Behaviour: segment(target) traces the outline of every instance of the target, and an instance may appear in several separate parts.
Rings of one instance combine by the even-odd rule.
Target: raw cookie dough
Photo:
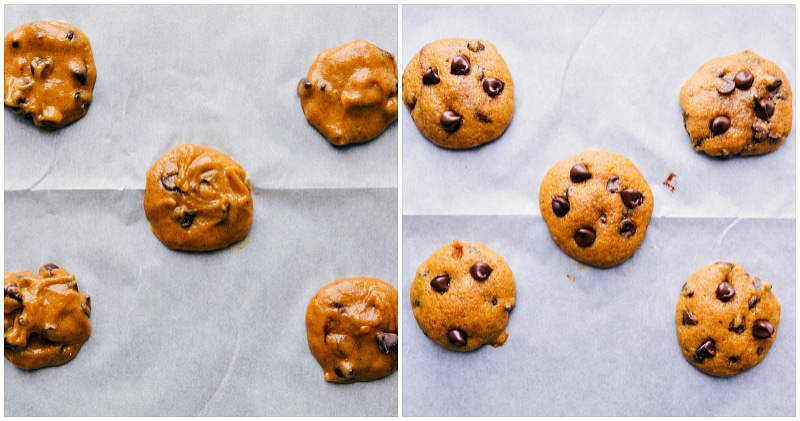
[[[510,124],[514,110],[514,96],[513,81],[507,65],[493,44],[485,40],[453,38],[436,41],[426,45],[408,63],[403,74],[403,101],[415,124],[422,134],[434,143],[445,148],[460,149],[475,147],[498,138]]]
[[[391,123],[397,119],[398,93],[397,65],[393,54],[365,41],[358,40],[321,52],[312,64],[306,76],[299,81],[297,88],[303,110],[308,122],[325,136],[330,143],[338,146],[366,142],[378,136]]]
[[[750,275],[737,263],[718,262],[702,268],[693,274],[683,286],[676,307],[676,322],[678,339],[683,355],[687,361],[705,373],[715,376],[731,376],[754,367],[765,358],[776,337],[780,320],[780,304],[772,292],[770,284]]]
[[[246,237],[251,225],[253,213],[253,203],[245,170],[233,159],[211,148],[192,144],[183,144],[172,150],[156,161],[148,172],[144,197],[144,209],[152,231],[163,244],[172,249],[196,251],[205,251],[223,248]]]
[[[644,238],[653,208],[653,194],[644,177],[630,160],[618,154],[602,151],[586,151],[556,163],[546,174],[539,189],[539,203],[541,212],[553,239],[561,249],[574,258],[584,263],[603,268],[616,265],[626,260],[638,249]]]
[[[86,35],[74,26],[60,22],[36,21],[22,25],[5,35],[5,94],[4,105],[14,112],[32,118],[35,125],[49,130],[53,130],[67,125],[83,117],[88,111],[96,78],[96,72],[90,42]]]
[[[421,330],[436,343],[447,349],[466,352],[488,343],[495,347],[503,346],[509,335],[506,329],[509,313],[515,304],[515,284],[512,272],[502,257],[484,245],[476,243],[462,243],[455,241],[433,253],[417,270],[410,288],[410,299],[414,316]]]
[[[54,264],[50,263],[40,267],[38,274],[34,275],[30,270],[21,272],[4,272],[4,353],[6,358],[17,367],[27,370],[60,365],[70,361],[75,357],[92,332],[89,317],[91,310],[90,294],[78,291],[75,277]]]
[[[778,148],[790,134],[792,126],[792,92],[788,78],[776,64],[750,51],[746,50],[740,53],[713,59],[704,64],[686,82],[679,93],[685,128],[689,134],[694,148],[709,155],[727,158],[740,154],[744,156],[768,153]]]
[[[397,291],[392,285],[375,278],[358,277],[337,280],[321,288],[309,302],[306,315],[306,323],[308,343],[312,353],[324,370],[325,381],[341,383],[352,383],[358,381],[369,381],[383,377],[397,370],[398,356],[398,333],[397,318],[398,296]]]

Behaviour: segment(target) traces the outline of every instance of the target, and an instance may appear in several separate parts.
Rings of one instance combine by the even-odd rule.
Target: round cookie
[[[715,376],[731,376],[754,367],[765,358],[776,337],[780,320],[780,304],[772,292],[770,284],[750,275],[737,263],[718,262],[703,267],[692,275],[683,286],[676,307],[676,322],[678,341],[685,359],[703,372]]]
[[[620,264],[631,256],[643,241],[653,209],[653,195],[644,177],[630,160],[620,155],[604,151],[586,151],[556,163],[546,174],[539,189],[539,203],[541,212],[553,239],[563,251],[581,262],[603,268]]]
[[[686,81],[680,92],[680,102],[683,112],[684,125],[690,137],[694,148],[709,155],[727,158],[737,155],[755,155],[768,153],[778,148],[790,134],[792,126],[792,92],[788,78],[776,64],[750,51],[746,50],[740,53],[713,59],[704,64]]]
[[[514,89],[512,77],[506,63],[493,44],[484,40],[455,38],[440,40],[427,44],[408,63],[403,74],[403,101],[415,124],[422,134],[434,143],[442,147],[456,149],[472,148],[496,139],[503,133],[511,122],[514,110]]]
[[[398,328],[397,324],[398,306],[398,292],[392,285],[375,278],[358,277],[337,280],[321,288],[310,301],[306,313],[306,325],[309,348],[323,369],[325,379],[330,382],[351,383],[358,381],[371,381],[385,376],[397,370],[398,358]]]
[[[78,291],[75,277],[56,265],[50,263],[42,266],[37,275],[29,271],[4,273],[4,355],[11,363],[20,368],[30,370],[67,363],[75,357],[91,333],[91,324],[89,318],[91,311],[91,303],[89,294]]]
[[[32,118],[35,125],[49,130],[53,130],[67,125],[81,118],[87,113],[92,100],[92,92],[97,77],[90,43],[88,37],[76,27],[62,22],[36,21],[22,25],[5,35],[5,96],[4,105],[14,112]]]
[[[183,144],[172,150],[156,161],[147,173],[144,200],[144,209],[154,235],[167,247],[180,250],[205,251],[222,248],[243,239],[249,231],[253,214],[253,203],[245,170],[233,159],[211,148],[192,144]]]
[[[309,70],[308,75],[299,81],[297,89],[307,121],[325,136],[330,143],[338,146],[366,142],[378,136],[391,123],[397,119],[398,93],[397,65],[393,54],[365,41],[357,40],[319,53]]]
[[[455,241],[433,253],[417,270],[410,288],[410,297],[413,313],[418,325],[425,334],[442,347],[452,350],[467,352],[488,343],[495,347],[503,346],[509,335],[506,329],[509,313],[515,304],[515,284],[512,272],[502,257],[484,245],[476,243],[462,243]]]

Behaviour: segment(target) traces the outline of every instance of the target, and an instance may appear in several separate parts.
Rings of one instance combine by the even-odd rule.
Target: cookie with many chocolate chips
[[[683,286],[676,307],[676,322],[678,341],[685,359],[703,372],[715,376],[731,376],[754,367],[765,358],[776,337],[780,320],[780,304],[772,292],[771,285],[757,277],[751,276],[738,264],[726,262],[718,262],[703,267],[693,274]]]
[[[370,381],[386,376],[397,370],[398,358],[398,329],[397,320],[398,297],[397,290],[391,285],[379,279],[363,277],[339,279],[322,287],[309,302],[306,315],[307,339],[311,351],[323,369],[325,379],[330,382],[347,383]]]
[[[65,126],[83,117],[87,113],[91,103],[96,74],[92,51],[88,37],[76,27],[62,22],[35,21],[20,26],[6,34],[4,44],[5,78],[4,105],[14,112],[31,118],[36,126],[51,130]]]
[[[783,144],[792,130],[792,91],[788,78],[778,65],[750,51],[746,50],[740,53],[713,59],[704,64],[686,81],[680,92],[680,103],[683,110],[684,125],[695,149],[712,156],[727,158],[737,155],[758,155],[773,151]]]
[[[426,45],[408,63],[403,74],[403,101],[415,124],[422,134],[434,143],[445,148],[460,149],[475,147],[498,138],[506,129],[511,122],[514,110],[514,85],[509,69],[494,45],[484,40],[455,38],[436,41]]]
[[[506,329],[509,313],[515,304],[515,281],[509,266],[496,252],[481,244],[454,242],[433,253],[417,270],[410,288],[410,297],[413,314],[421,330],[430,338],[442,347],[457,351],[469,351],[488,343],[495,347],[503,346],[509,335]]]
[[[629,258],[638,249],[644,238],[654,206],[653,194],[646,180],[633,163],[625,157],[614,153],[602,151],[586,151],[556,163],[546,174],[539,188],[539,203],[541,212],[553,239],[561,249],[577,260],[601,268],[617,265]]]

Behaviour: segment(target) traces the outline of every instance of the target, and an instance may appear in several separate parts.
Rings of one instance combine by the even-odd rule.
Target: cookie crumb
[[[676,187],[674,184],[675,180],[677,176],[674,172],[670,172],[668,176],[662,183],[665,187],[667,187],[670,191],[674,193]]]

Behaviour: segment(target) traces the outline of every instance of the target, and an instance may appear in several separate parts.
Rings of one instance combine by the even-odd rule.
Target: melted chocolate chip
[[[768,98],[761,98],[756,104],[754,109],[756,116],[762,119],[766,120],[770,118],[774,113],[775,109],[775,105],[773,101]]]
[[[460,127],[462,119],[460,115],[451,110],[447,110],[441,115],[440,119],[440,123],[443,129],[448,132],[454,132]]]
[[[574,240],[578,246],[585,248],[591,246],[594,242],[596,238],[596,234],[594,230],[589,227],[585,227],[577,230],[574,236]]]
[[[450,276],[446,273],[442,273],[444,274],[440,274],[433,278],[430,283],[431,287],[440,292],[445,292],[449,290],[450,280]]]
[[[745,70],[736,74],[734,78],[735,87],[741,90],[746,90],[750,88],[753,83],[754,79],[753,75],[747,70]]]
[[[713,358],[716,354],[715,343],[713,339],[706,339],[697,349],[694,354],[694,360],[699,363],[707,359]]]
[[[438,73],[438,69],[435,65],[427,69],[424,73],[422,79],[423,83],[427,85],[432,85],[440,83],[440,78]]]
[[[487,78],[483,80],[482,85],[483,89],[490,97],[494,97],[498,95],[503,91],[504,87],[504,83],[500,79],[494,78]]]
[[[731,93],[735,90],[736,86],[733,80],[726,77],[723,77],[717,86],[717,91],[722,95],[727,95]]]
[[[21,293],[18,284],[8,284],[10,285],[5,285],[4,290],[4,297],[8,297],[18,301],[22,301]]]
[[[759,319],[754,322],[752,332],[753,336],[758,339],[765,339],[769,338],[773,335],[775,328],[772,323],[765,319]]]
[[[377,334],[377,338],[378,347],[381,352],[385,354],[390,354],[391,350],[397,347],[398,341],[398,335],[394,333],[382,333]]]
[[[682,315],[682,325],[695,325],[699,322],[698,321],[691,311],[687,309],[684,309]]]
[[[483,262],[476,262],[470,269],[470,273],[475,280],[480,281],[484,281],[488,278],[492,271],[492,268],[487,264]]]
[[[466,346],[467,338],[466,334],[462,331],[458,329],[451,329],[448,334],[448,340],[451,345],[456,346]]]
[[[622,238],[629,238],[633,236],[636,232],[637,228],[635,222],[630,219],[622,219],[619,233]]]
[[[467,45],[468,49],[474,52],[484,51],[485,47],[480,41],[476,40],[470,40]]]
[[[748,309],[751,310],[752,310],[755,305],[760,301],[760,298],[758,296],[754,295],[750,297],[750,298],[748,301]]]
[[[634,189],[624,189],[620,194],[620,196],[624,205],[629,208],[634,208],[642,204],[644,198],[641,192]]]
[[[43,268],[48,271],[51,271],[59,268],[60,267],[52,263],[48,263],[44,265],[43,264]]]
[[[167,190],[174,191],[174,190],[178,190],[178,188],[175,183],[175,180],[177,176],[176,172],[171,174],[164,174],[162,177],[161,182],[163,187]]]
[[[715,135],[720,135],[726,132],[730,128],[731,122],[729,118],[725,116],[717,116],[712,120],[710,124],[710,128],[711,132]]]
[[[185,211],[183,214],[183,220],[181,223],[181,227],[184,228],[189,228],[193,223],[193,221],[195,217],[195,215]]]
[[[557,217],[563,217],[569,212],[570,206],[568,199],[564,197],[560,196],[552,196],[552,201],[551,206],[554,213]]]
[[[581,163],[578,163],[573,166],[570,171],[570,179],[575,183],[581,182],[590,178],[591,174],[585,165]]]
[[[468,58],[462,55],[458,55],[453,58],[451,62],[451,74],[456,75],[464,75],[469,73],[470,68],[470,64]]]
[[[718,286],[715,292],[716,298],[723,302],[727,302],[735,296],[735,291],[733,287],[730,283],[726,281],[722,281]]]
[[[615,176],[611,176],[608,181],[607,184],[606,188],[608,192],[613,194],[617,192],[619,189],[619,177]]]
[[[782,85],[782,79],[778,78],[775,78],[767,87],[768,90],[773,91],[775,90]]]
[[[84,65],[73,69],[73,72],[77,80],[81,85],[85,85],[87,83],[88,79],[88,68]]]

